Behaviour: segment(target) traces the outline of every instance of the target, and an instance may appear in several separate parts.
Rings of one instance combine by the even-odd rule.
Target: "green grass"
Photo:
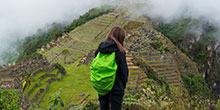
[[[110,24],[106,24],[101,22],[95,22],[95,24],[98,24],[102,26],[108,27]]]
[[[51,63],[57,63],[64,64],[65,62],[64,60],[65,56],[60,53],[64,50],[65,50],[67,49],[65,48],[61,48],[56,46],[52,48],[48,51],[47,52],[48,54],[44,56],[47,56],[47,60]],[[68,49],[67,50],[69,50],[70,54],[71,55],[67,55],[66,61],[68,62],[72,62],[74,57],[74,60],[79,58],[83,56],[85,54],[72,50]],[[92,49],[96,47],[92,44],[90,45],[87,44],[88,49],[87,47],[86,49],[85,45],[82,49],[78,48],[79,50],[83,50],[83,49],[87,51],[91,50]],[[56,54],[52,53],[55,52],[56,52]],[[81,45],[78,46],[81,47]]]
[[[26,87],[24,91],[24,94],[26,94],[32,89],[34,85],[38,83],[37,81],[32,81],[32,84]]]
[[[74,33],[71,33],[70,34],[72,37],[72,34],[74,34],[78,33],[82,35],[83,36],[92,36],[96,35],[104,30],[106,28],[96,25],[93,24],[94,21],[92,21],[74,30]]]
[[[64,66],[67,72],[67,75],[63,77],[61,81],[59,82],[52,82],[47,92],[42,100],[40,104],[40,108],[47,108],[49,105],[48,101],[50,96],[58,91],[60,87],[62,89],[61,94],[61,96],[64,102],[66,108],[70,102],[71,102],[72,98],[77,99],[81,99],[80,93],[90,94],[89,99],[93,99],[97,98],[97,94],[95,90],[93,88],[90,82],[90,70],[89,65],[81,65],[80,67],[76,68],[75,67],[76,63]],[[78,104],[79,102],[79,100],[75,100],[74,99],[73,104]],[[58,107],[60,109],[64,109],[59,106]]]
[[[138,74],[130,74],[129,77],[138,77]]]
[[[25,94],[31,90],[34,86],[35,84],[39,83],[39,80],[41,85],[40,86],[40,87],[35,88],[29,95],[30,100],[33,96],[33,94],[34,96],[37,91],[37,89],[41,88],[41,86],[43,86],[47,85],[47,82],[46,84],[44,80],[51,78],[53,77],[47,77],[43,79],[43,82],[42,79],[40,82],[39,78],[41,76],[45,74],[56,74],[57,70],[57,69],[52,70],[54,71],[48,72],[40,72],[34,76],[32,80],[32,84],[26,87],[24,93]]]
[[[47,74],[56,74],[57,70],[58,69],[55,69],[50,72],[40,72],[34,76],[34,81],[39,81],[39,79],[42,75]]]
[[[97,48],[97,44],[91,43],[89,43],[85,42],[72,39],[71,39],[67,42],[63,43],[63,47],[66,48],[70,48],[83,51],[86,52],[88,52],[93,49]]]
[[[95,21],[103,22],[104,23],[111,24],[112,22],[113,21],[109,21],[101,19],[95,19]]]
[[[108,17],[99,17],[99,19],[101,19],[109,21],[113,21],[116,20]]]
[[[139,73],[139,70],[129,70],[130,73]]]
[[[61,81],[56,81],[51,83],[49,88],[45,95],[42,99],[40,103],[40,108],[46,109],[44,108],[46,108],[50,105],[48,100],[50,96],[57,92],[60,88],[62,89],[61,94],[61,96],[64,102],[65,106],[64,108],[59,107],[58,105],[58,109],[63,109],[68,106],[70,104],[77,104],[81,101],[83,97],[80,96],[81,93],[85,93],[86,95],[90,94],[89,99],[98,99],[97,94],[95,90],[93,88],[90,81],[90,70],[89,65],[81,65],[81,66],[77,68],[74,66],[78,63],[76,62],[73,64],[68,65],[64,65],[64,55],[59,55],[56,59],[55,56],[56,55],[54,52],[58,53],[58,54],[62,52],[63,50],[71,45],[73,45],[69,48],[71,48],[88,52],[92,49],[96,49],[98,45],[92,43],[95,37],[101,33],[101,32],[106,31],[106,35],[108,30],[109,32],[111,26],[107,31],[105,26],[95,25],[93,20],[81,26],[76,28],[71,32],[68,34],[72,37],[77,37],[80,41],[75,40],[71,39],[64,39],[60,44],[66,48],[61,48],[57,46],[53,47],[48,51],[47,51],[42,55],[47,56],[48,56],[49,61],[53,62],[54,63],[58,62],[63,65],[67,72],[67,75],[63,77]],[[73,60],[77,60],[81,57],[85,55],[84,54],[79,52],[68,49],[72,55],[68,55],[66,59],[67,61],[68,62]],[[115,16],[107,15],[109,17],[104,17],[99,19],[99,20],[103,20],[105,22],[115,22]],[[118,25],[123,24],[124,20],[118,19],[117,23],[120,24]],[[44,78],[41,82],[47,84],[45,83],[48,79],[49,78]],[[40,74],[35,76],[39,78],[43,74],[44,73],[38,73]],[[71,103],[71,100],[73,100],[73,102]],[[36,92],[34,91],[33,95]]]
[[[84,51],[87,52],[88,52],[93,49],[96,49],[98,47],[97,44],[89,44],[84,42],[74,41],[72,46],[69,48],[71,48]]]
[[[30,102],[32,99],[35,95],[41,88],[44,88],[48,85],[45,83],[41,84],[40,85],[40,86],[34,89],[29,95],[29,97],[28,98]]]

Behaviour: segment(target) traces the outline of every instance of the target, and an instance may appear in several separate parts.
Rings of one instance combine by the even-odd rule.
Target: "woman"
[[[106,37],[105,41],[101,43],[96,51],[95,55],[97,55],[98,52],[105,54],[110,54],[108,53],[116,52],[116,55],[115,53],[117,67],[116,76],[114,85],[111,91],[107,94],[103,96],[99,95],[99,99],[101,110],[109,110],[110,106],[111,108],[111,110],[121,110],[122,102],[123,101],[124,89],[125,89],[128,78],[128,67],[127,65],[125,53],[126,49],[125,49],[123,44],[125,37],[125,32],[122,28],[118,27],[113,27]]]

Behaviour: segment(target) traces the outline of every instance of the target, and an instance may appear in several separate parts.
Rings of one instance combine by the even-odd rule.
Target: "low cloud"
[[[78,17],[89,10],[90,9],[99,6],[103,4],[103,0],[4,0],[6,1],[1,1],[0,6],[0,57],[2,57],[2,53],[10,48],[13,42],[19,39],[23,39],[29,35],[33,34],[40,28],[44,28],[45,26],[54,22],[69,22]]]

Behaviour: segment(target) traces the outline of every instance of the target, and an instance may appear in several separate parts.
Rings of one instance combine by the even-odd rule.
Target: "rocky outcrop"
[[[204,78],[205,78],[215,96],[216,100],[218,98],[218,94],[220,94],[220,46],[218,41],[208,43],[208,44],[203,44],[206,43],[207,43],[206,41],[201,41],[203,40],[199,35],[199,37],[195,35],[189,34],[187,35],[186,35],[180,39],[178,41],[176,45],[180,48],[183,48],[192,59],[198,63],[198,67],[201,74],[202,73]],[[202,37],[204,37],[203,35]]]
[[[21,84],[24,77],[25,76],[31,73],[34,73],[41,68],[47,67],[50,64],[46,61],[48,60],[27,60],[27,61],[16,64],[11,66],[5,67],[0,69],[0,85],[7,84],[11,85],[9,86],[16,89],[21,88]]]

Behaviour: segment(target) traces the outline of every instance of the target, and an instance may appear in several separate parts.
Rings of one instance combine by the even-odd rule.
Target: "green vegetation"
[[[159,26],[155,26],[155,29],[162,33],[163,34],[167,37],[174,43],[176,44],[179,39],[180,38],[184,36],[188,31],[190,23],[192,23],[191,19],[181,19],[181,20],[167,24],[165,24],[161,23]]]
[[[55,69],[50,72],[40,72],[33,77],[31,85],[27,85],[27,86],[24,91],[24,95],[25,94],[31,90],[34,86],[36,84],[40,83],[40,85],[46,86],[46,80],[52,77],[45,77],[45,78],[40,80],[39,78],[45,74],[52,74],[56,75],[56,74],[58,70],[59,69]],[[35,95],[31,93],[30,95]]]
[[[201,82],[202,77],[196,76],[192,74],[192,77],[195,77],[191,79],[189,73],[184,76],[182,76],[185,81],[185,85],[188,90],[189,90],[190,94],[191,95],[195,94],[199,94],[203,96],[210,96],[208,95],[209,91],[207,87],[211,88],[214,83],[214,82],[219,80],[219,78],[214,75],[218,69],[219,67],[216,63],[218,62],[211,60],[213,56],[209,53],[214,48],[210,48],[211,50],[208,50],[208,47],[218,41],[216,37],[216,33],[218,32],[218,28],[217,28],[211,24],[207,23],[200,19],[181,19],[174,22],[166,24],[160,23],[159,25],[155,26],[155,29],[161,32],[167,37],[175,44],[182,47],[178,47],[195,62],[200,65],[204,65],[203,66],[199,66],[199,71],[200,69],[201,73],[205,71],[206,70],[210,70],[207,77],[206,78],[206,82],[208,83],[208,87],[204,85],[202,87],[202,83],[203,85],[205,81]],[[197,89],[198,91],[203,90],[204,93],[196,93]],[[210,62],[211,66],[207,63]],[[198,79],[196,81],[196,78],[200,78]],[[216,95],[217,98],[217,94],[213,93]]]
[[[186,19],[181,19],[171,23],[166,24],[162,23],[159,24],[159,26],[155,26],[154,28],[163,34],[167,37],[175,44],[176,44],[180,41],[181,42],[190,42],[186,40],[191,40],[191,38],[187,38],[187,36],[193,36],[197,37],[193,31],[196,31],[202,28],[204,30],[200,33],[201,35],[201,37],[199,41],[194,44],[193,45],[193,49],[190,51],[186,52],[184,48],[185,47],[181,47],[181,50],[189,56],[194,59],[192,60],[198,63],[202,63],[206,65],[208,57],[210,57],[205,53],[207,52],[206,47],[216,41],[215,33],[217,32],[217,29],[207,23],[208,24],[203,23],[203,21],[199,19],[192,19],[188,18]]]
[[[123,28],[127,31],[132,30],[132,29],[136,29],[142,26],[143,26],[144,23],[139,22],[135,21],[132,21],[128,22],[128,24]]]
[[[107,5],[107,8],[103,6],[103,7],[99,9],[93,8],[95,9],[92,9],[88,12],[82,16],[80,16],[80,18],[76,20],[75,20],[70,24],[72,25],[67,26],[64,28],[64,32],[68,32],[67,33],[76,28],[76,27],[81,25],[85,23],[90,20],[95,18],[106,13],[112,12],[113,10],[113,8],[112,7],[108,7]]]
[[[135,57],[134,55],[134,59],[133,62],[143,69],[143,70],[147,75],[148,78],[151,79],[155,80],[157,82],[162,86],[166,86],[167,90],[169,87],[169,86],[167,82],[162,78],[158,76],[158,75],[150,66],[143,62],[143,61],[140,56],[141,55],[136,55]]]
[[[82,50],[74,50],[60,47],[56,46],[53,47],[49,50],[48,50],[43,53],[42,53],[44,57],[46,57],[49,62],[52,63],[56,64],[57,63],[64,65],[68,63],[69,62],[75,61],[84,55],[85,55],[85,53],[77,52]],[[89,47],[88,43],[87,46],[88,47]]]
[[[51,25],[51,28],[46,31],[40,30],[35,34],[24,39],[23,44],[24,45],[22,45],[18,48],[19,56],[17,61],[19,62],[20,61],[27,59],[34,59],[35,57],[38,58],[38,54],[36,53],[37,49],[38,49],[42,48],[40,47],[47,44],[52,40],[54,40],[61,36],[62,36],[63,31],[62,30],[63,26],[64,25],[55,23]]]
[[[88,102],[82,105],[77,105],[69,109],[72,110],[98,110],[99,108],[99,103],[97,102],[92,101],[88,101]]]
[[[56,110],[56,107],[59,103],[63,108],[64,106],[64,104],[62,98],[59,96],[61,91],[60,89],[59,91],[56,92],[58,93],[56,93],[51,96],[50,97],[49,99],[51,104],[52,101],[52,103],[48,108],[49,110],[53,109],[51,110]]]
[[[150,44],[157,50],[160,51],[161,54],[165,53],[166,49],[166,47],[162,44],[164,43],[160,42],[157,41]]]
[[[168,90],[165,85],[160,84],[156,81],[152,79],[147,78],[143,84],[142,82],[142,89],[138,90],[134,92],[127,90],[124,97],[123,104],[123,106],[122,104],[124,110],[197,110],[216,109],[217,107],[216,105],[209,100],[205,98],[199,96],[195,96],[191,97],[185,89],[175,88],[177,87],[170,87]],[[72,110],[99,110],[98,109],[98,106],[96,102],[88,102],[91,104],[85,104],[87,105],[86,109],[83,109],[85,105],[81,105],[73,107]],[[97,108],[94,109],[94,107],[97,107]]]
[[[198,96],[202,96],[207,98],[211,98],[210,95],[211,95],[210,91],[211,92],[210,88],[209,88],[207,83],[206,83],[204,78],[203,78],[201,74],[185,73],[181,74],[181,75],[183,82],[184,86],[188,91],[190,96],[194,96],[194,95]]]
[[[159,83],[152,79],[146,79],[144,83],[142,83],[143,88],[130,96],[128,92],[126,93],[126,97],[130,97],[132,101],[133,99],[134,104],[126,104],[123,106],[127,107],[127,105],[132,105],[133,109],[141,109],[143,105],[144,107],[144,109],[150,110],[159,110],[163,109],[170,110],[178,110],[182,109],[191,110],[203,109],[204,110],[210,108],[214,108],[216,107],[211,104],[212,105],[208,105],[209,100],[205,98],[198,96],[191,97],[187,92],[186,90],[177,88],[175,87],[170,87],[168,90],[165,85],[160,85]]]
[[[140,98],[140,94],[137,94],[133,95],[131,91],[128,90],[125,95],[123,101],[123,106],[125,110],[135,110],[139,108],[139,109],[143,109],[146,107],[138,100],[136,99]]]
[[[61,81],[53,81],[50,85],[46,93],[41,100],[39,104],[40,109],[41,108],[46,108],[55,106],[58,109],[62,109],[66,107],[70,104],[78,105],[83,98],[83,97],[79,95],[84,94],[89,94],[91,95],[87,98],[90,99],[97,99],[97,94],[95,90],[93,88],[90,82],[90,65],[82,65],[78,67],[74,67],[78,62],[73,63],[75,64],[65,65],[65,66],[58,64],[56,64],[56,69],[50,72],[40,72],[33,77],[33,79],[32,84],[27,86],[23,94],[27,94],[36,84],[40,85],[34,89],[33,90],[29,95],[28,97],[28,101],[32,100],[36,93],[41,89],[42,89],[46,88],[48,84],[47,81],[52,78],[61,78],[61,74],[59,74],[55,77],[45,77],[40,79],[43,75],[48,74],[52,74],[56,75],[57,71],[61,72],[62,70],[66,71],[66,75],[62,77]],[[61,91],[58,96],[63,98],[62,99],[62,100],[65,105],[63,108],[62,105],[58,104],[58,105],[52,103],[48,103],[49,100],[51,95],[60,90],[61,89],[62,89],[62,93]],[[32,104],[35,105],[36,103],[36,99]],[[54,98],[50,100],[55,101],[56,97],[54,100]],[[37,99],[38,101],[40,96],[38,96]],[[36,106],[33,107],[36,108]]]
[[[19,91],[14,90],[9,88],[7,84],[4,88],[3,86],[1,87],[0,88],[0,109],[3,110],[15,110],[20,109],[20,105],[18,104],[22,104],[20,102],[21,95],[20,97]]]
[[[66,26],[64,24],[54,23],[53,23],[47,31],[42,30],[44,29],[39,29],[36,33],[24,39],[24,41],[20,41],[18,42],[23,44],[21,45],[19,44],[17,48],[17,52],[19,52],[19,56],[14,52],[5,54],[4,57],[6,63],[11,63],[15,61],[19,62],[24,60],[27,59],[39,59],[44,58],[35,52],[42,47],[42,46],[47,44],[53,40],[55,40],[59,37],[61,37],[63,33],[67,33],[71,31],[77,27],[82,25],[83,24],[84,24],[90,20],[102,15],[113,11],[115,9],[109,6],[103,6],[103,7],[91,9],[86,13],[75,20],[73,20],[71,24]]]
[[[93,88],[90,81],[90,65],[82,65],[78,67],[76,67],[74,66],[78,63],[76,61],[76,63],[68,65],[65,65],[64,67],[67,72],[66,76],[64,76],[60,82],[56,82],[56,81],[51,83],[49,88],[48,89],[48,90],[40,103],[40,108],[46,108],[50,105],[47,102],[52,94],[57,91],[58,91],[61,87],[62,91],[60,94],[60,98],[61,96],[65,105],[64,107],[67,107],[70,103],[75,105],[79,104],[82,99],[83,98],[79,95],[82,93],[86,94],[90,94],[89,99],[97,99],[97,94],[95,90]],[[59,108],[62,109],[62,108],[59,104],[57,107],[59,110]]]
[[[58,70],[61,74],[66,75],[66,71],[64,67],[58,63],[57,62],[55,68],[58,69]]]

